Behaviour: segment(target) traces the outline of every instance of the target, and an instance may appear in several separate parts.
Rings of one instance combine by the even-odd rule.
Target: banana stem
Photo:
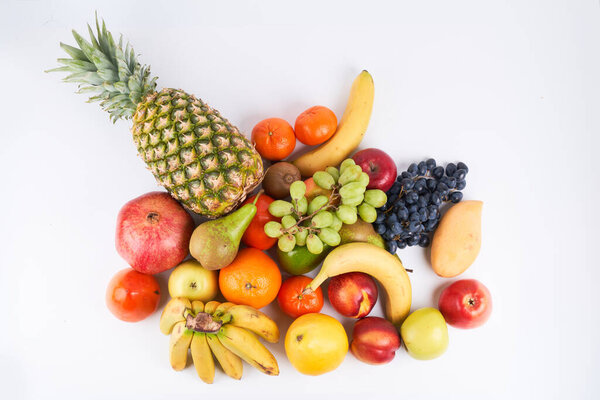
[[[206,333],[217,333],[220,329],[223,324],[223,322],[212,318],[211,314],[200,312],[194,317],[190,312],[186,317],[186,328],[195,332]]]
[[[319,273],[307,286],[303,291],[302,294],[305,295],[311,294],[314,291],[327,279],[329,278],[329,276],[323,273],[323,274]]]

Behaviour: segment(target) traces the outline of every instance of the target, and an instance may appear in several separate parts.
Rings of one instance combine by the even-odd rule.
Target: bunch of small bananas
[[[160,331],[165,334],[171,334],[169,346],[170,363],[173,369],[178,371],[184,369],[187,363],[188,350],[190,348],[193,362],[199,377],[206,383],[213,383],[215,372],[213,354],[226,374],[235,379],[241,379],[243,371],[242,359],[260,371],[268,375],[279,375],[279,369],[276,359],[258,339],[256,335],[271,343],[276,343],[279,339],[280,334],[276,323],[263,313],[250,306],[238,305],[228,302],[222,303],[211,301],[204,304],[200,301],[190,301],[185,298],[178,297],[170,300],[163,311],[160,321]]]

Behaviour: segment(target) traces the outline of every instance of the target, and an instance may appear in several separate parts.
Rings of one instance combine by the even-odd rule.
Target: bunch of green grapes
[[[323,250],[323,243],[333,247],[338,245],[341,239],[338,232],[341,228],[342,222],[331,210],[330,198],[323,196],[317,196],[309,203],[305,196],[306,186],[303,181],[296,181],[291,184],[290,189],[291,202],[282,200],[277,200],[271,203],[269,207],[270,214],[277,217],[281,217],[281,223],[272,220],[265,225],[264,230],[267,235],[274,238],[278,238],[278,246],[281,251],[289,252],[297,245],[302,246],[306,245],[309,251],[314,254],[320,254]]]
[[[376,208],[383,206],[387,200],[386,194],[380,190],[366,190],[369,180],[368,175],[351,159],[345,159],[338,169],[334,167],[327,167],[325,171],[318,171],[313,176],[313,180],[319,187],[333,191],[330,197],[322,195],[317,196],[309,202],[305,196],[306,192],[306,184],[302,181],[293,182],[290,186],[290,193],[291,201],[277,200],[270,204],[269,211],[271,215],[281,218],[281,222],[271,221],[265,224],[264,230],[268,237],[278,238],[278,246],[281,251],[289,252],[296,246],[306,246],[309,251],[314,254],[320,254],[323,250],[323,243],[333,247],[339,245],[341,239],[338,233],[343,224],[354,224],[359,216],[365,221],[370,223],[374,222],[377,216]]]
[[[357,220],[358,216],[366,222],[372,223],[376,220],[377,216],[376,208],[382,207],[387,202],[387,196],[382,190],[376,189],[368,190],[366,189],[369,183],[369,177],[351,158],[343,161],[340,166],[339,170],[333,167],[327,167],[325,171],[319,171],[314,174],[313,178],[316,184],[325,189],[335,189],[341,198],[341,204],[337,207],[336,214],[341,221],[346,224],[354,224]]]

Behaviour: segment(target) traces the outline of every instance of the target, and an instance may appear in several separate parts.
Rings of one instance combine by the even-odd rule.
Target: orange
[[[285,120],[278,118],[269,118],[260,122],[253,127],[251,138],[256,149],[262,157],[272,161],[278,161],[284,159],[292,153],[296,144],[296,138],[292,126]]]
[[[295,134],[297,139],[305,145],[318,145],[328,140],[335,132],[337,128],[337,119],[333,111],[323,106],[315,106],[306,110],[298,116],[295,122]]]
[[[251,306],[258,309],[263,307],[272,302],[276,297],[279,291],[281,284],[281,274],[277,265],[273,260],[260,250],[253,248],[246,248],[239,251],[236,257],[232,263],[219,271],[219,286],[222,294],[228,301],[237,304],[242,304]]]

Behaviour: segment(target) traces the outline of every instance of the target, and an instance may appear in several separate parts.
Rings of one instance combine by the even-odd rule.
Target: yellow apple
[[[448,332],[446,323],[442,314],[436,309],[429,307],[425,307],[412,312],[401,325],[400,334],[409,354],[414,358],[421,360],[428,360],[439,357],[446,351],[448,344]]]
[[[169,278],[168,285],[168,289],[169,293],[172,298],[179,297],[183,297],[192,300],[199,300],[203,302],[209,301],[215,298],[218,292],[218,271],[213,271],[203,268],[200,263],[195,260],[190,260],[182,263],[173,270]]]

